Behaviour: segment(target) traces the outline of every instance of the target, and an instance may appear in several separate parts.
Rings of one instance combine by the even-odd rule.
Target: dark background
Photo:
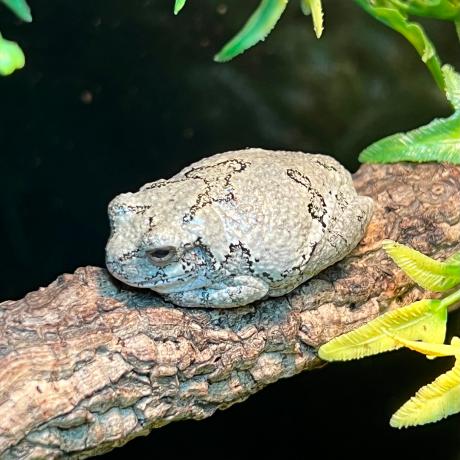
[[[313,35],[310,19],[302,16],[296,1],[291,2],[284,16],[267,41],[228,64],[214,64],[211,56],[233,35],[258,3],[254,1],[190,0],[178,18],[172,15],[173,0],[61,0],[57,1],[29,0],[35,17],[32,25],[21,24],[3,8],[0,12],[0,27],[4,37],[19,41],[27,55],[27,68],[0,82],[0,236],[2,261],[0,271],[0,301],[19,297],[82,265],[103,265],[107,233],[106,204],[117,193],[134,190],[145,182],[168,177],[192,161],[217,152],[249,146],[322,152],[333,155],[354,171],[359,151],[371,142],[392,132],[410,129],[450,110],[415,51],[404,39],[366,15],[350,0],[325,0],[326,33],[319,42]],[[430,362],[413,352],[403,351],[356,362],[331,366],[274,384],[244,402],[199,423],[190,421],[171,424],[106,455],[107,459],[140,458],[261,458],[274,455],[294,459],[316,458],[313,449],[318,448],[323,458],[460,459],[460,416],[422,428],[399,431],[388,427],[390,415],[421,386],[452,365],[447,359]],[[447,23],[424,22],[444,61],[460,67],[460,48],[453,27]],[[451,317],[451,331],[460,330],[459,317]]]

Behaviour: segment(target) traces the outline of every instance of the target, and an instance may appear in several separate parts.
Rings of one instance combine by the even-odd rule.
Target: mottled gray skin
[[[358,244],[370,219],[373,207],[371,198],[358,196],[354,188],[350,174],[334,159],[325,155],[255,149],[220,153],[193,164],[168,180],[161,180],[144,185],[138,192],[118,195],[108,206],[112,232],[106,248],[107,267],[114,276],[129,285],[151,289],[164,295],[167,300],[184,307],[238,307],[269,296],[281,296],[345,256]]]

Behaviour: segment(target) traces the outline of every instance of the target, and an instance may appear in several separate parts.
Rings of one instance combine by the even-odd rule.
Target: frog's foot
[[[267,283],[257,278],[249,276],[237,276],[227,280],[223,283],[216,284],[209,287],[168,294],[165,296],[166,300],[170,301],[177,305],[184,307],[215,308],[232,308],[242,306],[264,298],[269,291],[269,287]]]

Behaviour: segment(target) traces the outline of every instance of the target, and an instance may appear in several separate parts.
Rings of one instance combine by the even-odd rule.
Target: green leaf
[[[401,269],[412,279],[419,285],[425,289],[432,291],[441,292],[446,291],[460,284],[460,260],[457,260],[457,255],[444,262],[437,261],[407,246],[389,240],[385,240],[382,245],[386,252]]]
[[[22,50],[16,42],[11,41],[4,39],[0,34],[0,75],[5,76],[9,75],[16,70],[24,67],[25,63],[25,58],[24,54]]]
[[[21,19],[26,22],[31,22],[32,18],[30,8],[25,0],[0,0],[3,3],[17,15]]]
[[[323,345],[318,351],[320,358],[329,361],[344,361],[373,355],[383,352],[397,349],[401,347],[401,343],[393,338],[391,334],[411,340],[422,340],[433,343],[443,343],[445,337],[447,317],[447,308],[443,306],[439,300],[425,299],[393,311],[391,311],[348,333],[340,336]]]
[[[390,426],[400,428],[425,424],[438,421],[450,415],[460,412],[460,360],[458,359],[460,352],[459,338],[454,337],[450,345],[445,345],[442,347],[450,347],[452,352],[441,352],[443,356],[456,355],[456,361],[454,367],[431,383],[423,387],[393,415],[390,421]],[[417,347],[423,348],[423,344],[418,344]]]
[[[185,6],[186,0],[175,0],[174,10],[174,14],[177,15],[182,9]]]
[[[395,7],[395,0],[390,0],[385,2],[379,1],[374,2],[377,5],[386,5],[384,6],[374,6],[374,3],[369,0],[355,0],[362,8],[379,21],[401,34],[415,47],[432,74],[438,86],[444,90],[444,82],[441,67],[441,63],[437,55],[434,47],[422,27],[417,23],[409,21],[405,13]],[[397,2],[398,6],[403,2]]]
[[[305,15],[312,15],[314,31],[318,39],[320,38],[324,29],[323,22],[323,12],[322,7],[321,0],[301,0],[301,9]]]
[[[448,258],[447,258],[445,262],[450,264],[451,263],[460,266],[460,252],[456,253],[453,254],[453,255]]]
[[[456,0],[390,0],[388,1],[395,7],[406,14],[444,20],[454,20],[459,18],[460,14],[460,2]]]
[[[406,133],[399,133],[380,140],[363,150],[359,156],[359,161],[366,163],[394,163],[403,161],[418,162],[444,162],[456,164],[460,164],[460,114],[456,114],[446,119],[437,119],[425,126]]]
[[[447,99],[449,100],[456,111],[460,110],[460,74],[458,74],[452,66],[448,65],[444,65],[442,69],[445,83],[445,87],[446,95]]]
[[[456,110],[454,114],[448,118],[436,119],[427,125],[405,133],[398,133],[379,140],[362,151],[359,157],[360,161],[366,163],[393,163],[402,161],[421,162],[446,162],[460,165],[460,76],[449,66],[444,66],[443,71],[447,97]]]
[[[258,7],[237,35],[226,44],[222,49],[213,59],[217,62],[225,62],[230,60],[242,53],[262,40],[269,34],[279,20],[287,5],[288,0],[262,0]]]

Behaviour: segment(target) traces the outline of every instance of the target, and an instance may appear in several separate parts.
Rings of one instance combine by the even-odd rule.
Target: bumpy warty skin
[[[372,214],[372,198],[357,196],[350,174],[334,159],[325,155],[257,149],[248,149],[217,154],[190,165],[169,180],[160,180],[144,185],[138,192],[117,195],[108,206],[112,232],[106,248],[106,261],[109,271],[117,278],[129,285],[151,289],[165,296],[167,300],[184,307],[216,307],[225,308],[241,306],[269,296],[281,296],[347,255],[360,241]]]

